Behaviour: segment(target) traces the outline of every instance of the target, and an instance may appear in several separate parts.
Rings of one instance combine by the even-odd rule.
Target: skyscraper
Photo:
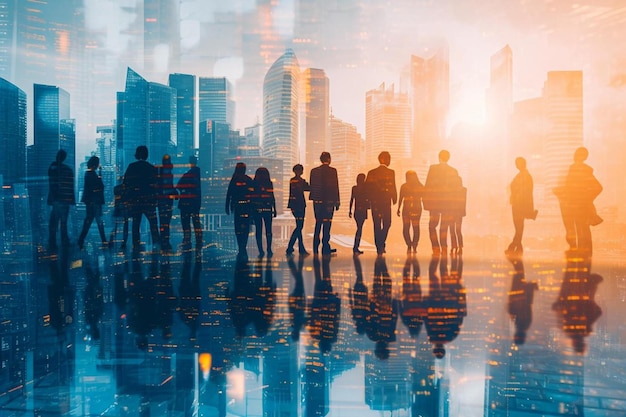
[[[180,59],[180,35],[179,22],[178,1],[170,0],[144,0],[143,5],[143,40],[144,68],[149,75],[153,76],[178,70]]]
[[[303,71],[302,84],[304,115],[304,125],[301,129],[305,139],[301,141],[305,148],[305,166],[309,169],[319,164],[319,155],[324,150],[328,150],[330,145],[329,140],[329,130],[328,126],[329,114],[329,80],[323,69],[308,68]]]
[[[412,155],[415,159],[423,151],[439,150],[445,137],[447,119],[449,108],[449,56],[447,44],[443,44],[425,50],[420,56],[412,55],[410,73],[411,82],[412,124],[413,135],[412,146]]]
[[[4,178],[4,185],[11,185],[19,181],[23,181],[26,174],[26,134],[27,130],[26,113],[26,93],[16,86],[1,78],[0,79],[0,173]]]
[[[299,161],[299,85],[300,69],[298,61],[292,49],[288,49],[278,60],[276,60],[265,75],[263,86],[263,138],[262,147],[264,156],[282,160],[284,175],[289,176],[293,165]],[[284,178],[283,184],[289,185],[288,178]],[[277,200],[277,205],[284,206],[283,202]]]
[[[176,89],[177,111],[177,155],[182,163],[186,163],[189,156],[194,154],[195,111],[196,85],[195,76],[186,74],[170,74],[169,79],[169,86]]]
[[[487,95],[487,113],[488,121],[492,124],[501,124],[507,121],[513,109],[513,62],[512,51],[508,44],[491,57],[490,62],[490,83]]]
[[[232,86],[229,80],[224,77],[199,77],[199,121],[212,120],[218,122],[227,123],[234,127],[235,105],[232,96]]]

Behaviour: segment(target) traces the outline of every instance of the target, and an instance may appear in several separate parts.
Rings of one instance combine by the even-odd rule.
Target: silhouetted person
[[[455,182],[457,181],[458,173],[456,169],[448,165],[450,154],[446,149],[439,152],[439,164],[430,165],[425,185],[426,191],[424,202],[424,208],[430,212],[429,229],[429,234],[432,246],[433,252],[436,255],[442,252],[447,252],[447,233],[452,220],[452,192]],[[439,238],[436,230],[439,225]]]
[[[462,254],[463,250],[462,220],[466,215],[466,205],[467,189],[463,186],[461,177],[457,176],[452,182],[452,187],[451,194],[452,196],[449,228],[450,232],[451,248],[451,254]]]
[[[254,192],[254,187],[252,179],[246,173],[246,164],[240,161],[236,166],[228,187],[225,204],[225,211],[228,216],[232,212],[234,216],[234,226],[238,247],[238,252],[240,256],[247,256],[247,244],[250,225],[251,205],[251,199]]]
[[[513,239],[505,252],[506,254],[515,253],[519,254],[523,253],[522,240],[524,228],[524,219],[535,219],[538,212],[534,207],[533,188],[533,180],[526,166],[526,160],[519,156],[515,161],[516,167],[519,171],[510,184],[510,202],[512,209],[512,215],[515,232]]]
[[[400,312],[401,320],[408,329],[411,338],[417,338],[422,327],[424,317],[426,314],[426,308],[423,300],[420,279],[420,267],[416,256],[412,255],[407,255],[403,270],[402,295],[400,307]]]
[[[420,181],[415,171],[410,170],[406,172],[406,182],[401,186],[397,211],[399,217],[402,213],[403,231],[403,237],[407,246],[407,253],[411,252],[416,253],[417,248],[420,236],[420,221],[422,210],[422,198],[424,191],[424,186]],[[411,236],[411,227],[413,230],[413,236]]]
[[[356,230],[354,239],[353,252],[355,254],[361,254],[364,252],[359,249],[362,233],[363,224],[367,218],[367,212],[370,207],[369,198],[367,191],[367,187],[365,183],[366,175],[362,173],[357,175],[356,184],[352,188],[349,209],[349,217],[354,218],[356,225]]]
[[[319,257],[313,258],[313,266],[315,279],[314,296],[309,309],[309,321],[308,330],[311,337],[319,342],[320,351],[323,353],[329,352],[337,339],[339,328],[340,305],[341,303],[338,293],[334,292],[332,284],[330,268],[330,256],[323,256],[321,262],[321,271]]]
[[[590,226],[599,224],[603,221],[597,214],[594,203],[595,198],[600,194],[603,188],[593,174],[593,169],[583,162],[588,158],[588,149],[581,147],[575,151],[574,162],[569,168],[564,185],[555,189],[555,193],[559,199],[562,216],[566,232],[566,238],[571,250],[584,250],[592,253],[592,242]]]
[[[374,275],[370,302],[369,323],[366,331],[369,339],[376,343],[375,352],[376,357],[380,359],[387,359],[389,356],[389,343],[396,342],[396,336],[395,332],[397,323],[398,313],[398,301],[392,297],[392,284],[384,257],[378,256],[375,261],[374,268]]]
[[[510,254],[507,258],[512,264],[515,270],[508,295],[508,312],[515,326],[514,343],[520,345],[525,343],[527,332],[532,322],[532,307],[534,296],[534,292],[538,290],[538,285],[535,281],[531,282],[526,281],[523,262],[521,257],[514,256],[514,254]]]
[[[87,163],[88,170],[85,174],[83,192],[81,201],[86,205],[86,216],[84,220],[82,230],[78,240],[78,247],[82,250],[84,245],[84,241],[87,234],[94,219],[95,218],[102,244],[106,248],[107,242],[104,230],[104,225],[102,217],[102,207],[104,203],[104,185],[101,178],[96,172],[99,166],[99,158],[96,156],[92,156]]]
[[[155,264],[160,267],[160,271],[156,268],[152,270],[153,275],[151,278],[155,280],[156,291],[157,317],[157,324],[161,332],[163,340],[169,340],[172,336],[173,319],[174,313],[178,305],[178,300],[174,292],[171,274],[171,267],[169,257],[162,256]]]
[[[49,249],[56,249],[56,239],[57,229],[60,223],[61,242],[65,246],[69,245],[69,239],[67,225],[70,205],[75,205],[74,182],[74,174],[72,170],[68,165],[64,164],[67,154],[65,150],[59,149],[56,155],[55,161],[51,163],[48,170],[49,190],[47,204],[52,207],[50,215],[49,226]]]
[[[292,330],[291,334],[292,340],[299,340],[300,331],[306,322],[306,303],[302,270],[303,272],[304,257],[300,256],[296,265],[293,257],[287,257],[288,265],[293,278],[294,278],[294,286],[288,298],[289,308],[292,324]]]
[[[179,286],[179,306],[178,310],[182,321],[189,327],[190,331],[189,339],[195,342],[199,323],[201,304],[200,274],[202,267],[201,261],[197,260],[194,264],[192,274],[191,254],[188,252],[183,255],[183,264],[181,272],[181,278]]]
[[[170,226],[173,210],[173,204],[178,195],[178,193],[173,183],[173,166],[170,155],[165,154],[162,159],[162,165],[158,167],[157,177],[158,179],[158,190],[159,188],[158,199],[159,231],[160,231],[161,246],[164,251],[171,251],[170,234]]]
[[[255,227],[255,234],[257,246],[259,253],[259,257],[263,257],[265,253],[263,249],[263,225],[265,229],[267,255],[270,259],[273,255],[272,246],[272,219],[277,216],[276,203],[274,194],[273,185],[268,169],[264,167],[260,167],[255,171],[255,176],[253,181],[254,185],[254,196],[252,202],[255,209],[254,217]]]
[[[292,233],[285,253],[289,256],[294,253],[294,244],[298,241],[299,251],[300,255],[308,255],[303,242],[302,233],[304,223],[306,208],[306,200],[304,194],[305,191],[310,191],[310,187],[307,181],[302,178],[303,171],[303,167],[300,163],[293,166],[294,177],[290,178],[290,186],[288,206],[287,206],[291,211],[295,219],[296,226]]]
[[[149,260],[149,266],[150,272],[148,278],[144,278],[142,267],[142,260],[136,258],[132,258],[130,280],[128,290],[128,302],[126,310],[126,317],[129,328],[136,334],[136,345],[141,350],[147,350],[148,346],[148,338],[154,329],[158,327],[157,300],[157,285],[154,270],[158,270],[158,259],[156,255]]]
[[[120,246],[120,250],[124,251],[126,249],[126,245],[128,238],[128,220],[130,216],[128,205],[125,200],[125,195],[124,191],[123,178],[122,182],[114,187],[114,209],[113,214],[114,226],[109,241],[109,248],[112,249],[116,241],[117,230],[120,223],[122,223],[123,235],[122,243]]]
[[[462,257],[452,257],[452,268],[448,273],[447,258],[444,253],[443,256],[433,256],[429,266],[429,292],[426,298],[426,315],[424,322],[428,335],[428,339],[433,345],[433,354],[438,358],[442,358],[446,355],[444,345],[454,340],[460,332],[464,318],[467,314],[466,291],[461,283],[462,271]],[[440,277],[436,276],[437,266],[440,261]]]
[[[181,222],[183,230],[183,250],[190,250],[191,246],[191,221],[193,223],[196,247],[196,252],[202,251],[203,239],[202,225],[200,221],[200,211],[202,198],[201,191],[201,172],[199,167],[197,167],[197,158],[190,155],[189,160],[190,168],[179,180],[176,186],[179,196],[179,201],[178,205],[181,215]]]
[[[152,239],[153,245],[158,246],[160,241],[156,213],[157,199],[158,195],[157,168],[147,162],[148,154],[148,147],[141,145],[136,148],[135,157],[137,160],[129,165],[124,175],[124,192],[126,196],[126,201],[133,220],[132,231],[133,250],[139,250],[141,245],[140,238],[140,227],[142,216],[145,215],[148,220]]]
[[[354,268],[355,268],[356,280],[350,292],[350,304],[352,316],[357,333],[362,335],[366,332],[370,317],[370,309],[368,289],[364,282],[362,268],[359,258],[357,256],[353,256]]]
[[[337,250],[330,247],[330,233],[334,211],[339,209],[340,203],[338,180],[336,168],[330,167],[331,159],[330,153],[326,152],[322,152],[320,156],[321,165],[311,170],[310,177],[310,192],[309,199],[313,201],[315,220],[315,224],[313,240],[313,251],[315,255],[319,252],[320,236],[320,231],[322,234],[322,254],[329,254]]]
[[[383,151],[378,155],[379,167],[373,169],[368,172],[366,180],[370,202],[374,232],[374,238],[378,255],[385,253],[386,241],[391,223],[391,205],[396,204],[397,200],[397,192],[395,180],[395,172],[387,167],[390,165],[391,159],[389,152]]]
[[[254,297],[256,282],[260,279],[252,269],[245,256],[238,256],[235,262],[233,279],[231,288],[229,292],[228,304],[230,317],[238,337],[245,337],[247,327],[252,321],[251,305]]]
[[[579,353],[585,352],[586,348],[585,338],[590,335],[593,330],[593,325],[602,314],[602,310],[595,301],[595,295],[599,284],[604,279],[599,275],[591,272],[591,259],[587,251],[571,251],[567,257],[567,262],[558,298],[552,306],[558,317],[564,332],[571,340],[574,350]]]

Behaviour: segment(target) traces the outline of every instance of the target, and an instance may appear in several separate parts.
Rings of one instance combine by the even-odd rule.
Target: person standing
[[[104,203],[104,185],[100,176],[96,172],[99,166],[99,158],[96,156],[92,156],[87,163],[88,170],[85,174],[84,179],[83,195],[81,200],[86,206],[86,216],[84,220],[82,230],[78,240],[78,245],[81,250],[83,249],[84,241],[87,234],[94,219],[95,219],[101,239],[102,245],[106,247],[107,243],[104,230],[104,226],[102,216],[102,207]]]
[[[65,150],[59,149],[54,160],[48,168],[49,192],[47,200],[47,204],[52,207],[50,215],[49,226],[49,248],[53,250],[57,248],[56,241],[57,229],[60,223],[61,242],[64,246],[68,246],[70,242],[67,229],[67,221],[69,213],[69,205],[75,205],[74,182],[74,174],[72,170],[68,165],[64,164],[67,154]]]
[[[295,250],[293,248],[296,241],[298,241],[300,255],[308,255],[303,243],[302,232],[305,217],[306,207],[306,202],[304,194],[305,191],[310,191],[310,187],[307,181],[302,178],[303,171],[303,167],[300,163],[293,166],[294,177],[290,178],[290,185],[289,200],[287,208],[291,209],[293,215],[295,219],[296,226],[291,235],[286,251],[286,255],[291,256]]]
[[[365,184],[366,177],[364,173],[357,174],[356,183],[357,184],[352,187],[349,208],[349,217],[354,218],[357,228],[355,233],[353,249],[353,253],[357,255],[363,254],[363,252],[359,249],[362,233],[363,224],[367,218],[367,212],[369,208],[369,197],[367,194],[367,188]],[[352,209],[354,203],[354,213]]]
[[[430,166],[425,185],[425,189],[424,208],[430,212],[429,227],[429,234],[432,246],[433,252],[436,255],[442,252],[447,253],[447,235],[452,219],[451,209],[453,205],[453,187],[455,182],[457,182],[458,173],[456,169],[448,165],[450,154],[446,149],[439,152],[439,164],[434,164]],[[439,239],[437,233],[437,228],[439,225]]]
[[[246,173],[246,164],[239,161],[236,165],[227,190],[225,205],[225,212],[228,216],[232,212],[234,215],[234,225],[238,248],[238,256],[243,257],[247,257],[247,246],[250,224],[250,210],[251,199],[254,192],[254,187],[252,179]]]
[[[176,186],[179,196],[179,200],[178,207],[181,213],[181,220],[183,231],[183,249],[188,250],[191,248],[191,222],[193,222],[196,244],[196,252],[202,251],[203,241],[203,233],[199,215],[201,204],[201,172],[199,167],[197,167],[197,158],[193,155],[189,157],[190,169],[181,177]]]
[[[407,248],[407,253],[416,252],[420,236],[420,221],[422,210],[422,198],[424,186],[420,181],[415,171],[410,170],[406,172],[406,182],[401,186],[400,191],[397,213],[398,216],[402,215],[403,229],[403,235]],[[413,236],[411,236],[411,227],[413,230]]]
[[[378,255],[385,254],[386,241],[391,224],[391,206],[397,202],[397,193],[395,181],[395,172],[387,167],[390,165],[391,157],[388,151],[383,151],[378,155],[379,167],[371,170],[367,173],[366,184],[368,185],[374,230],[374,237]]]
[[[515,161],[516,167],[519,171],[510,184],[510,202],[512,210],[512,215],[515,232],[513,239],[505,252],[507,254],[519,254],[523,253],[522,240],[524,228],[524,219],[531,219],[535,221],[538,211],[534,209],[533,188],[533,180],[527,168],[525,158],[519,156]]]
[[[253,181],[255,190],[253,202],[256,212],[254,213],[255,231],[256,241],[259,253],[259,257],[263,257],[265,254],[262,243],[263,233],[263,225],[265,226],[266,246],[268,258],[273,257],[272,246],[272,219],[277,216],[276,203],[273,188],[273,184],[268,169],[264,167],[260,167],[255,171],[255,176]]]
[[[336,169],[330,166],[331,160],[331,156],[329,152],[323,151],[320,156],[321,165],[311,170],[310,177],[310,192],[309,199],[313,201],[315,220],[315,226],[313,240],[313,250],[314,254],[318,254],[320,242],[320,231],[322,234],[322,255],[329,255],[337,250],[330,247],[330,232],[334,211],[339,209],[340,203],[340,199],[337,173]]]
[[[158,202],[159,227],[162,250],[171,251],[170,236],[170,226],[173,209],[173,204],[178,195],[173,183],[173,166],[170,155],[165,154],[162,159],[162,164],[158,169],[158,189],[159,187]]]
[[[119,223],[123,223],[123,239],[119,249],[123,252],[126,248],[126,244],[128,237],[128,224],[129,212],[125,198],[123,179],[120,183],[114,187],[114,212],[113,210],[114,226],[109,241],[109,248],[112,249],[115,243],[117,231]]]
[[[450,223],[451,247],[451,255],[462,255],[463,250],[462,220],[466,215],[467,188],[463,186],[462,177],[458,176],[452,181]]]
[[[124,175],[124,191],[127,197],[127,202],[129,206],[131,216],[133,220],[132,229],[133,250],[140,250],[140,227],[142,216],[145,215],[149,223],[153,245],[158,247],[160,240],[157,222],[156,211],[158,191],[157,174],[157,168],[147,162],[148,154],[148,148],[143,145],[136,147],[135,157],[137,160],[129,165]]]

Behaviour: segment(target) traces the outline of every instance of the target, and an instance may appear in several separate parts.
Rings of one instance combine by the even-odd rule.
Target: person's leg
[[[411,246],[413,250],[413,252],[416,252],[420,237],[420,217],[415,217],[411,219],[411,222],[413,230],[413,238],[411,242]]]
[[[183,242],[182,242],[184,250],[189,250],[191,246],[191,229],[190,220],[191,216],[190,212],[181,210],[181,223],[183,231]]]
[[[138,249],[140,246],[140,226],[143,215],[142,210],[136,209],[132,217],[132,239],[133,249]]]
[[[164,202],[159,205],[158,209],[159,223],[159,227],[161,242],[164,248],[170,248],[170,227],[173,208],[173,204],[169,202]]]
[[[51,207],[49,222],[49,247],[56,247],[56,239],[57,229],[59,221],[59,212],[57,203],[53,203]]]
[[[60,205],[60,214],[59,218],[60,222],[60,227],[62,244],[66,246],[69,245],[68,224],[67,226],[68,221],[69,211],[69,204],[64,204],[64,203]]]
[[[455,228],[458,247],[458,251],[460,252],[464,246],[463,242],[462,227],[462,218],[460,215],[455,222]],[[520,243],[520,247],[521,249],[521,245]]]
[[[440,249],[440,244],[438,238],[437,231],[437,227],[441,219],[441,213],[433,211],[430,211],[429,228],[429,235],[431,242],[433,251],[438,252]]]
[[[322,228],[322,252],[327,254],[331,252],[330,241],[330,232],[331,228],[334,209],[333,205],[326,205],[325,210],[323,223]]]
[[[305,210],[295,212],[294,216],[296,217],[296,227],[295,232],[299,247],[299,252],[302,254],[306,253],[306,251],[303,240],[302,232],[304,224],[305,214]]]
[[[313,239],[313,252],[317,255],[320,242],[320,233],[322,228],[323,220],[323,211],[322,204],[318,203],[314,203],[314,207],[315,223]]]
[[[201,250],[203,245],[203,234],[202,225],[200,219],[199,212],[192,212],[191,214],[191,218],[193,222],[195,236],[196,244],[196,250]]]
[[[441,221],[439,237],[440,241],[441,249],[444,253],[447,249],[447,240],[448,230],[452,222],[450,214],[442,213],[441,217]]]
[[[373,228],[375,245],[379,254],[383,252],[382,233],[382,214],[378,207],[372,206],[371,212],[372,216]]]
[[[391,210],[391,206],[387,205],[381,210],[382,214],[381,223],[381,241],[383,252],[385,251],[386,243],[392,220]]]
[[[410,250],[412,246],[412,240],[410,235],[410,231],[411,223],[409,216],[404,216],[403,214],[402,219],[403,226],[402,231],[404,240],[408,250]]]
[[[455,252],[458,248],[458,241],[456,233],[456,225],[454,217],[451,216],[450,219],[449,229],[451,245],[451,252]]]
[[[104,224],[102,216],[102,206],[97,204],[94,208],[94,215],[102,243],[105,244],[107,243],[104,227]]]
[[[258,250],[259,254],[259,256],[264,256],[264,254],[262,242],[262,227],[263,223],[262,214],[260,213],[255,213],[254,215],[255,231],[255,237]]]
[[[83,247],[84,241],[86,236],[95,217],[94,206],[93,204],[86,204],[86,215],[83,224],[82,229],[77,242],[80,249],[84,248]]]
[[[265,212],[263,213],[264,217],[264,220],[266,236],[266,245],[268,257],[270,257],[273,255],[272,246],[272,221],[273,217],[271,212]]]
[[[152,240],[152,245],[160,245],[160,239],[158,223],[156,210],[156,206],[152,205],[147,207],[147,211],[146,215],[148,219],[149,223]]]
[[[121,249],[125,249],[128,238],[129,230],[129,218],[126,214],[123,219],[123,241],[121,247]]]
[[[587,213],[581,215],[576,217],[575,222],[576,232],[577,236],[578,248],[579,249],[586,251],[591,255],[592,249],[592,242],[590,225],[589,221],[589,217]]]
[[[292,214],[294,217],[295,223],[295,227],[290,237],[286,250],[286,252],[288,255],[293,253],[294,249],[293,248],[296,241],[298,237],[298,222],[299,224],[297,213],[292,208]],[[301,241],[300,239],[300,243],[301,245]]]
[[[359,245],[360,247],[360,243],[362,236],[362,231],[365,220],[365,218],[363,217],[355,217],[355,220],[357,228],[355,234],[353,250],[355,252],[360,252]]]

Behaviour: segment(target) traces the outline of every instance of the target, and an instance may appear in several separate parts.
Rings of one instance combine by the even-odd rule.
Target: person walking
[[[149,222],[153,246],[158,247],[160,243],[156,212],[158,191],[157,172],[157,168],[147,162],[148,154],[148,148],[143,145],[136,147],[135,157],[137,160],[129,165],[124,175],[124,189],[129,207],[131,216],[133,220],[132,229],[132,234],[133,250],[137,251],[141,249],[140,238],[140,226],[143,215],[147,218]]]
[[[524,219],[530,219],[535,220],[538,212],[534,207],[533,190],[533,180],[527,168],[525,158],[519,156],[515,161],[516,167],[519,171],[510,184],[510,202],[512,210],[512,215],[515,232],[512,240],[505,253],[507,254],[523,254],[522,240],[524,229]]]
[[[109,248],[112,249],[115,243],[119,223],[122,223],[123,235],[122,243],[119,250],[123,251],[126,249],[126,245],[128,238],[129,229],[128,224],[129,212],[125,198],[123,179],[120,183],[114,187],[114,208],[113,212],[114,226],[109,241]]]
[[[74,174],[71,168],[64,163],[68,153],[62,149],[58,149],[55,160],[51,164],[48,169],[49,191],[47,200],[47,204],[52,207],[49,222],[49,248],[54,251],[57,247],[56,240],[57,228],[60,226],[61,241],[64,246],[69,246],[70,243],[68,234],[67,223],[70,205],[75,205],[74,182]]]
[[[358,255],[363,254],[359,247],[362,235],[363,224],[367,218],[367,212],[369,208],[369,197],[367,192],[367,188],[365,183],[366,175],[362,173],[357,175],[356,184],[352,187],[349,208],[349,217],[354,219],[357,227],[355,233],[353,249],[353,254]]]
[[[313,201],[315,220],[315,226],[313,240],[313,250],[314,254],[318,254],[320,242],[320,233],[321,231],[322,255],[328,255],[337,251],[330,247],[330,233],[334,211],[339,209],[340,203],[340,199],[337,173],[336,169],[330,166],[331,160],[331,156],[329,152],[323,151],[320,156],[321,165],[312,169],[310,175],[310,192],[309,199]]]
[[[255,192],[253,199],[253,205],[255,208],[254,218],[255,226],[255,233],[256,241],[259,253],[259,257],[263,257],[265,254],[262,243],[263,233],[263,225],[265,226],[266,246],[268,258],[273,257],[272,246],[272,219],[277,216],[276,203],[273,188],[273,184],[268,169],[264,167],[260,167],[256,170],[254,180],[253,178]]]
[[[391,159],[389,152],[384,151],[379,154],[378,159],[380,166],[369,171],[366,180],[370,196],[370,200],[374,230],[374,236],[377,252],[380,256],[386,252],[386,241],[391,224],[391,206],[397,202],[397,193],[395,179],[395,172],[387,167],[390,165]]]
[[[78,247],[82,250],[84,246],[84,241],[94,219],[95,219],[101,239],[103,247],[106,247],[108,243],[105,236],[103,219],[102,218],[102,207],[104,203],[104,185],[101,178],[96,172],[99,167],[99,158],[96,156],[92,156],[87,163],[88,170],[85,174],[83,192],[81,202],[85,203],[86,207],[86,216],[84,220],[82,230],[78,240]]]
[[[183,250],[191,250],[191,222],[193,222],[197,253],[202,250],[203,240],[203,233],[199,215],[202,197],[201,192],[201,173],[200,169],[197,165],[197,158],[191,155],[189,158],[190,169],[181,177],[176,186],[177,194],[179,194],[179,201],[178,205],[181,215],[181,222],[183,230]]]
[[[296,226],[291,235],[286,251],[286,255],[289,256],[293,254],[294,250],[294,243],[298,242],[300,255],[308,255],[303,242],[302,231],[304,223],[306,208],[306,202],[304,194],[305,191],[310,191],[310,187],[308,183],[302,176],[304,170],[302,164],[296,164],[293,168],[294,176],[290,180],[290,184],[289,199],[287,208],[291,209],[293,215],[295,219]]]
[[[166,251],[171,251],[170,236],[170,226],[173,210],[173,206],[174,200],[179,196],[173,183],[173,165],[169,154],[165,154],[162,159],[162,165],[158,167],[157,175],[159,192],[157,202],[159,221],[159,228],[161,244],[161,248]]]
[[[466,215],[467,188],[463,186],[462,179],[459,175],[452,180],[451,198],[450,225],[451,255],[462,255],[463,250],[462,220]]]
[[[424,190],[424,185],[420,182],[416,172],[412,170],[408,170],[405,175],[407,181],[401,185],[398,203],[397,216],[402,215],[403,229],[403,237],[407,246],[407,253],[416,252],[420,236],[420,221],[422,210],[422,197]],[[411,237],[411,227],[413,230],[413,234]]]
[[[234,216],[234,226],[238,247],[238,256],[242,258],[247,257],[247,245],[250,225],[251,203],[252,196],[254,192],[254,185],[252,180],[246,173],[246,164],[239,161],[236,165],[227,190],[225,205],[225,211],[228,216],[232,212]]]

